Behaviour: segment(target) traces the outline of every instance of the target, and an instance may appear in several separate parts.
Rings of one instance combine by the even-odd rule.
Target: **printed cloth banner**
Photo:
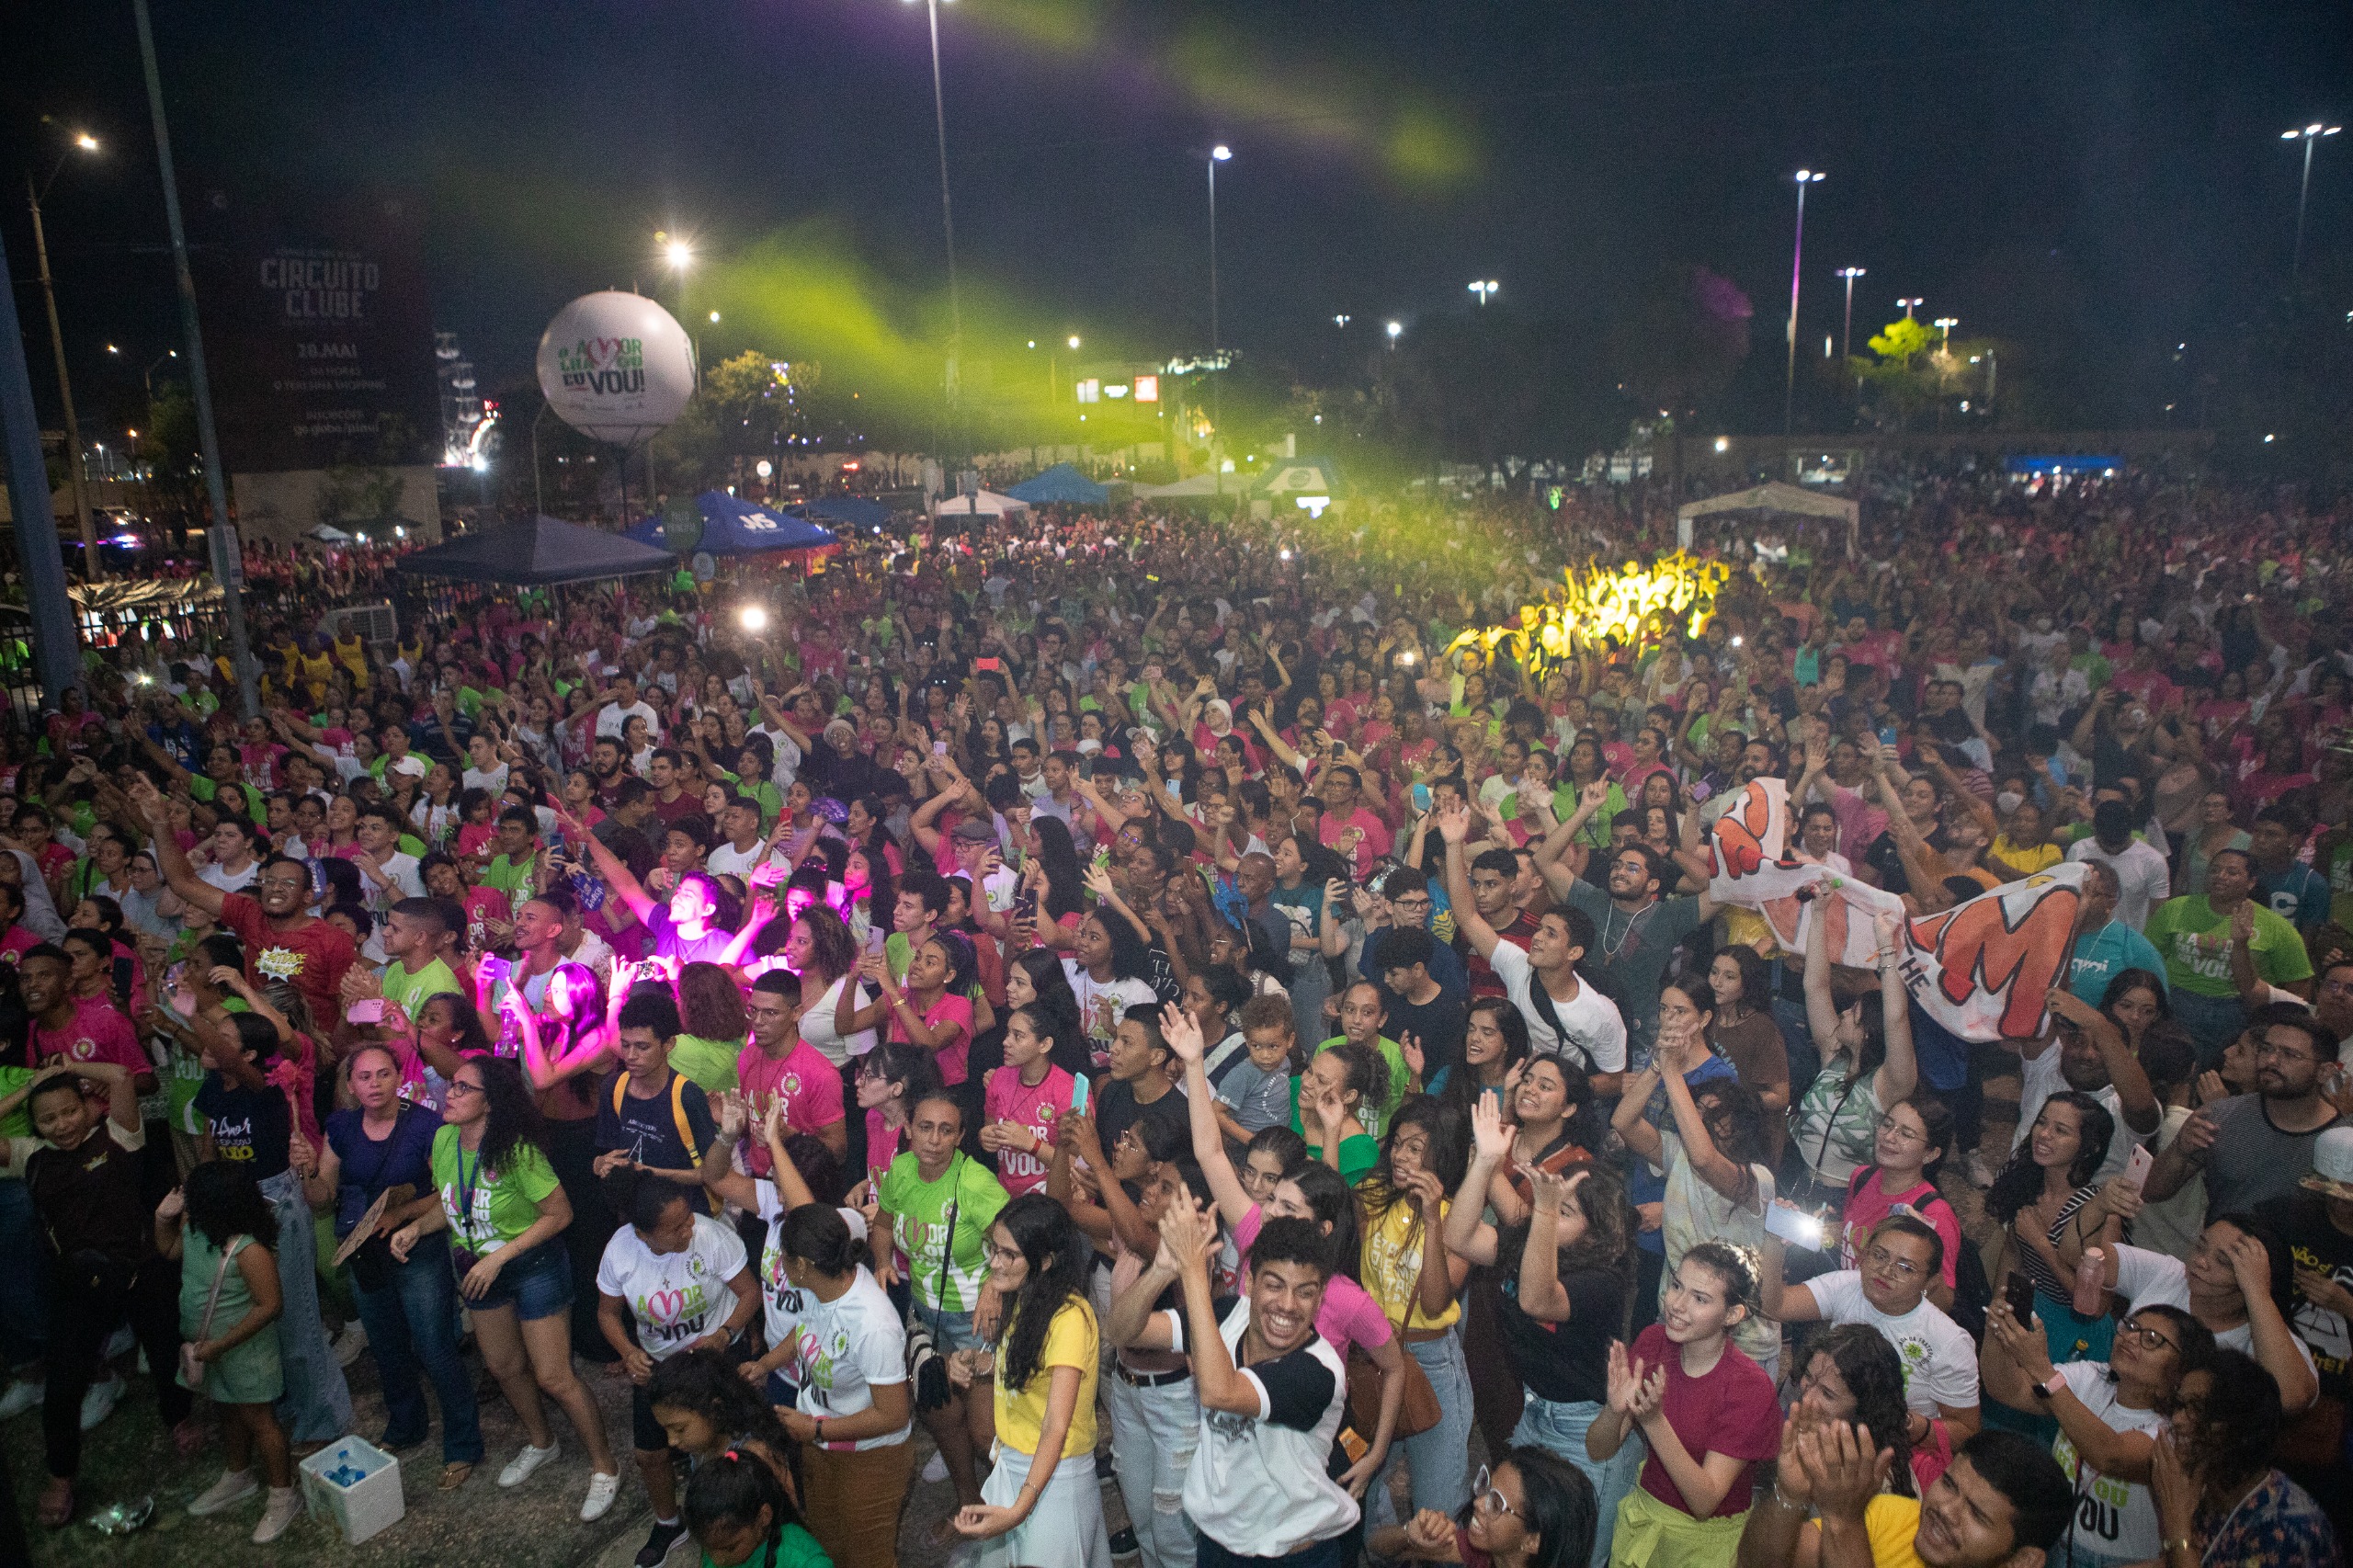
[[[1905,921],[1901,967],[1907,986],[1923,1009],[1951,1033],[1973,1042],[2034,1038],[2044,1028],[2049,992],[2068,971],[2084,871],[2079,862],[2063,864],[2002,886],[1931,916]],[[1826,919],[1825,946],[1832,963],[1868,969],[1876,963],[1875,915],[1882,912],[1904,915],[1900,897],[1820,867],[1783,858],[1791,836],[1785,782],[1776,778],[1754,780],[1710,830],[1711,894],[1718,902],[1758,909],[1786,952],[1804,953],[1813,918]]]

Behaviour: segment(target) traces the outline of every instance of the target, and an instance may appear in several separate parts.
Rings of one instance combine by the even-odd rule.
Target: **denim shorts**
[[[915,1310],[917,1321],[932,1335],[935,1350],[943,1357],[957,1350],[987,1348],[987,1344],[975,1334],[973,1326],[974,1312],[935,1312],[919,1308]]]
[[[539,1244],[504,1265],[489,1290],[480,1299],[463,1299],[462,1281],[474,1258],[459,1249],[452,1248],[452,1266],[460,1286],[461,1302],[474,1311],[513,1306],[519,1322],[535,1321],[568,1312],[574,1295],[568,1257],[561,1245]]]

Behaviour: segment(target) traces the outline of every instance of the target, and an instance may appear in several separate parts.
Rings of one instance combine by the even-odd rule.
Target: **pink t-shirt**
[[[1932,1183],[1924,1181],[1898,1194],[1886,1194],[1869,1167],[1858,1174],[1843,1213],[1842,1267],[1859,1268],[1859,1256],[1875,1225],[1899,1208],[1931,1225],[1942,1239],[1944,1251],[1941,1275],[1948,1289],[1956,1288],[1956,1260],[1962,1238],[1956,1213]]]
[[[1353,1345],[1378,1346],[1389,1342],[1393,1327],[1380,1306],[1360,1285],[1342,1273],[1329,1277],[1316,1319],[1316,1331],[1344,1360]],[[1256,1205],[1233,1232],[1239,1258],[1238,1272],[1246,1278],[1250,1251],[1263,1227],[1263,1210]]]
[[[1056,1120],[1062,1113],[1078,1108],[1076,1081],[1067,1071],[1049,1063],[1045,1077],[1035,1086],[1021,1084],[1019,1068],[1007,1064],[992,1071],[985,1079],[984,1113],[987,1123],[1008,1121],[1031,1131],[1045,1147],[1038,1153],[1014,1149],[999,1150],[996,1159],[1000,1181],[1009,1195],[1017,1196],[1040,1188],[1044,1184]]]
[[[42,1063],[60,1058],[73,1062],[108,1062],[124,1067],[134,1074],[153,1073],[154,1067],[140,1047],[130,1021],[108,999],[91,998],[76,1002],[74,1018],[63,1028],[53,1030],[34,1022],[35,1060]]]
[[[816,1135],[822,1128],[845,1121],[840,1072],[806,1040],[798,1040],[783,1059],[772,1059],[756,1043],[747,1042],[737,1062],[738,1087],[748,1102],[753,1129],[762,1125],[770,1101],[782,1101],[784,1124],[790,1131]],[[754,1136],[745,1142],[748,1165],[755,1176],[767,1176],[772,1165],[763,1140]]]
[[[869,1179],[877,1185],[902,1146],[901,1135],[904,1129],[894,1130],[888,1125],[880,1108],[870,1108],[866,1111],[866,1159]]]
[[[952,1085],[964,1082],[967,1076],[967,1060],[972,1033],[972,1006],[968,997],[945,993],[922,1017],[926,1028],[936,1028],[944,1023],[954,1025],[954,1032],[947,1041],[934,1050],[944,1085]],[[903,1021],[894,1008],[891,1039],[897,1043],[913,1043]]]

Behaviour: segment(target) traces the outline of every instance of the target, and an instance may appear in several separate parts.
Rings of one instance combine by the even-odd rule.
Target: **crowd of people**
[[[0,756],[0,1252],[46,1264],[0,1272],[1,1420],[40,1414],[44,1527],[81,1517],[83,1433],[149,1412],[184,1460],[218,1447],[220,1477],[177,1508],[294,1528],[299,1460],[354,1430],[348,1369],[372,1361],[383,1423],[362,1434],[439,1487],[563,1488],[594,1521],[628,1497],[653,1519],[638,1562],[1051,1568],[1434,1562],[1521,1568],[2333,1563],[2352,1507],[2353,1096],[2337,1065],[2353,1024],[2353,620],[2336,589],[2353,536],[2294,497],[2131,476],[2052,494],[1952,475],[1875,502],[1859,559],[1753,527],[1712,543],[1732,570],[1702,612],[1533,650],[1456,635],[1508,621],[1565,562],[1618,567],[1654,545],[1605,510],[1501,505],[1280,528],[1118,511],[894,536],[804,569],[404,603],[395,642],[322,630],[321,612],[369,592],[381,565],[287,563],[249,585],[263,706],[246,716],[223,660],[126,641]],[[2030,1035],[1972,1043],[1922,1006],[1901,958],[1910,920],[2079,862],[2081,917]],[[1709,826],[1756,779],[1785,782],[1793,859],[1896,896],[1867,967],[1715,895]],[[2016,1133],[1990,1138],[1987,1085],[2017,1082]],[[937,1530],[903,1523],[918,1487],[953,1490]],[[488,1453],[482,1404],[496,1398],[525,1441]],[[628,1385],[627,1467],[597,1388]]]

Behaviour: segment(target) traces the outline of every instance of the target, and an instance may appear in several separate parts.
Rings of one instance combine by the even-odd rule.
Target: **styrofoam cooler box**
[[[365,1541],[404,1516],[404,1503],[398,1459],[358,1437],[347,1437],[301,1461],[301,1483],[309,1516],[332,1519],[351,1545]],[[330,1479],[331,1474],[347,1466],[360,1472],[360,1479],[347,1486]]]

